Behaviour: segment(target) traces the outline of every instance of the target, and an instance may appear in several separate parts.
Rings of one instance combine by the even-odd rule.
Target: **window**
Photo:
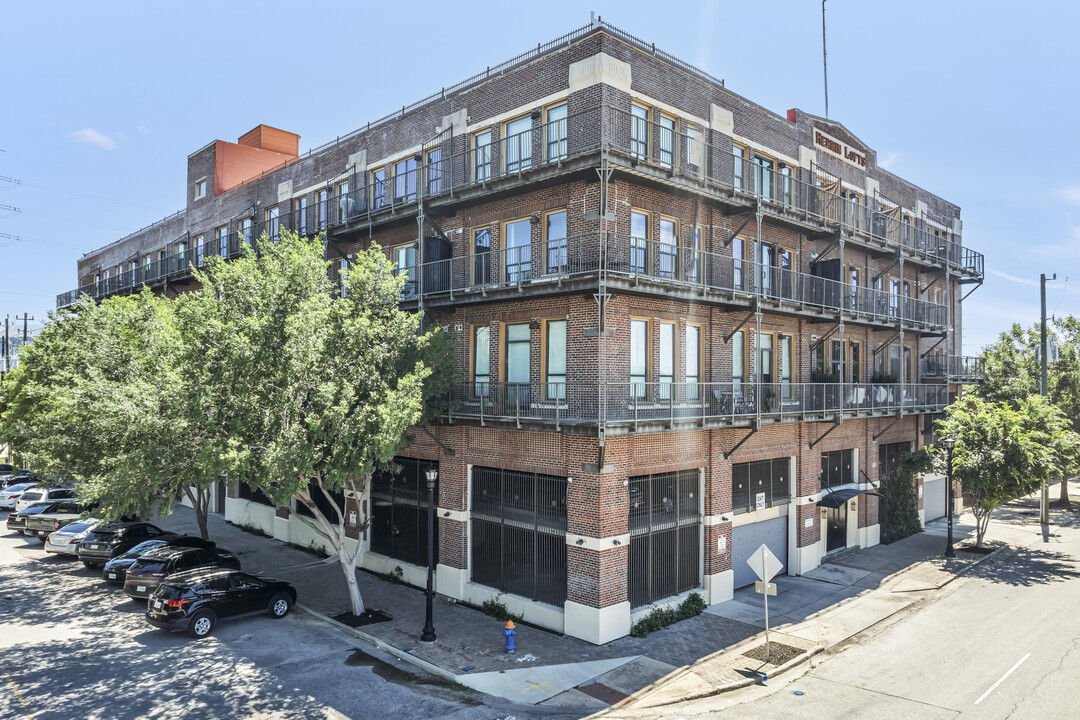
[[[546,127],[547,139],[547,153],[546,158],[549,162],[559,160],[567,157],[567,105],[563,104],[547,109]]]
[[[165,249],[161,249],[158,254],[159,260],[159,270],[162,274],[166,272],[166,260],[167,252]],[[107,278],[107,272],[106,274],[106,280]]]
[[[423,566],[427,565],[427,536],[428,494],[424,472],[429,465],[438,466],[438,462],[404,457],[394,457],[392,468],[378,470],[371,475],[371,551],[415,565]],[[438,563],[438,522],[434,524],[433,546],[436,556],[434,562]],[[436,485],[434,498],[438,498],[439,489]]]
[[[821,469],[820,484],[822,488],[830,488],[856,482],[856,469],[853,463],[853,451],[849,449],[830,452],[822,452],[821,457]]]
[[[296,229],[301,236],[307,236],[307,214],[308,202],[307,197],[301,197],[294,201],[296,216]]]
[[[735,190],[745,190],[744,162],[745,158],[745,150],[741,146],[733,145],[733,159],[734,163],[733,172],[733,182]]]
[[[490,327],[486,325],[473,326],[472,335],[472,353],[473,397],[488,397],[490,393]]]
[[[649,322],[645,320],[631,319],[631,337],[630,398],[643,399],[647,394],[648,370],[648,328]]]
[[[755,178],[755,190],[758,195],[764,199],[770,201],[774,198],[773,187],[773,177],[775,165],[774,160],[755,154],[753,158]]]
[[[736,399],[742,399],[746,377],[746,334],[744,330],[739,330],[734,335],[731,342],[732,350],[732,378],[733,394]]]
[[[399,246],[393,249],[393,255],[396,268],[395,275],[403,275],[407,278],[402,293],[404,297],[414,297],[417,291],[415,265],[416,257],[416,248],[414,244]]]
[[[324,488],[317,484],[308,484],[308,490],[315,507],[332,523],[336,523],[344,517],[345,507],[344,491]],[[314,511],[298,499],[295,504],[295,510],[298,514],[309,517],[314,517]]]
[[[195,188],[194,199],[200,199],[206,196],[207,182],[206,177],[196,181],[195,184]]]
[[[703,277],[702,273],[704,266],[703,235],[703,230],[701,226],[695,226],[691,232],[689,252],[689,257],[686,258],[685,268],[686,274],[686,281],[694,283],[703,282],[705,278]]]
[[[911,447],[908,442],[895,443],[879,445],[879,456],[878,479],[880,480],[885,478],[900,467],[900,461],[905,454],[910,451]]]
[[[354,209],[354,202],[349,196],[350,186],[348,181],[338,183],[336,195],[337,199],[338,222],[345,222],[355,214]]]
[[[694,125],[687,124],[687,159],[689,164],[699,168],[704,166],[704,149],[703,134],[702,129]]]
[[[790,499],[790,459],[785,457],[755,462],[732,464],[732,485],[733,491],[732,508],[735,515],[789,503]]]
[[[849,266],[848,272],[849,274],[849,301],[851,310],[858,311],[859,307],[858,299],[860,279],[860,269],[854,266]]]
[[[383,207],[386,203],[386,168],[380,168],[372,172],[372,207],[377,210]]]
[[[490,261],[491,241],[491,228],[482,228],[474,230],[473,252],[474,256],[473,265],[473,284],[489,284],[491,280],[491,265]]]
[[[775,292],[776,286],[775,278],[776,256],[776,246],[769,243],[758,243],[759,254],[757,259],[759,264],[759,273],[758,290],[762,295],[767,296],[771,295]]]
[[[505,271],[505,282],[514,284],[529,280],[531,276],[531,220],[527,218],[516,221],[504,223]]]
[[[415,157],[410,157],[395,164],[394,172],[395,202],[402,203],[412,202],[416,199],[417,187],[417,161]]]
[[[317,227],[319,231],[325,230],[327,226],[328,200],[328,191],[324,189],[317,192]]]
[[[888,299],[889,317],[894,318],[898,317],[899,313],[899,303],[900,283],[898,279],[894,278],[890,278],[889,283],[889,292]]]
[[[241,242],[245,244],[249,244],[255,239],[253,229],[253,218],[244,218],[240,223]],[[227,228],[221,228],[221,231],[227,236]]]
[[[901,354],[899,345],[892,345],[888,347],[888,372],[895,378],[894,382],[899,382],[901,367]]]
[[[646,262],[649,234],[649,214],[637,211],[631,211],[630,256],[629,269],[631,273],[644,273],[648,270]]]
[[[95,294],[100,292],[101,284],[101,276],[99,272],[94,275]]]
[[[792,179],[791,168],[783,164],[780,169],[780,188],[782,195],[781,199],[784,205],[788,207],[792,206]]]
[[[661,113],[659,117],[658,130],[658,139],[659,159],[661,166],[669,169],[673,167],[675,156],[676,120]]]
[[[345,281],[348,274],[348,267],[349,263],[347,258],[340,258],[339,261],[338,273],[339,281],[339,292],[341,298],[347,298],[347,291]]]
[[[427,153],[427,191],[428,195],[436,195],[440,193],[442,189],[441,183],[442,179],[441,149],[433,149]]]
[[[861,346],[859,342],[853,341],[849,341],[850,365],[850,382],[855,383],[861,382],[861,371],[860,367],[861,355]]]
[[[746,289],[746,284],[744,278],[744,244],[745,242],[743,238],[736,237],[732,242],[733,276],[733,289],[737,291],[741,291]]]
[[[187,269],[186,254],[186,243],[182,242],[176,244],[177,270],[182,271]]]
[[[779,335],[779,370],[781,389],[780,395],[782,399],[791,399],[793,396],[793,388],[792,384],[793,376],[793,339],[791,335]]]
[[[474,180],[477,182],[483,182],[491,179],[491,143],[492,135],[490,130],[475,134],[474,137]]]
[[[199,235],[196,239],[196,264],[200,267],[202,267],[204,263],[205,245],[205,235]]]
[[[550,212],[545,217],[546,249],[547,267],[546,274],[563,274],[567,272],[567,222],[566,211]]]
[[[152,256],[148,255],[144,257],[144,281],[150,279],[152,271]],[[97,276],[95,276],[95,285],[97,284],[98,280]]]
[[[700,396],[701,368],[703,364],[702,359],[702,346],[701,342],[702,332],[702,327],[697,325],[686,325],[686,352],[685,367],[686,399],[691,400],[698,400]]]
[[[279,238],[280,228],[278,206],[269,207],[265,212],[265,219],[270,240],[276,242]]]
[[[221,226],[217,231],[220,258],[228,258],[228,230],[227,226]],[[248,228],[250,233],[251,220],[247,219],[244,227]]]
[[[632,157],[643,160],[648,159],[648,119],[649,113],[648,108],[637,104],[631,104],[630,151]]]
[[[545,361],[545,400],[564,400],[566,396],[566,345],[567,323],[565,319],[547,320],[545,339],[546,344]]]
[[[530,115],[509,122],[505,124],[506,162],[506,172],[511,173],[520,172],[527,169],[531,166],[532,152],[532,120]]]
[[[630,477],[628,482],[630,539],[628,588],[631,607],[639,607],[699,586],[701,555],[701,523],[699,470],[691,469],[676,472]]]
[[[659,325],[659,348],[657,382],[658,380],[658,398],[664,400],[671,399],[675,379],[676,355],[677,351],[675,341],[676,327],[674,323],[662,322]]]
[[[269,498],[261,488],[249,484],[241,480],[238,483],[238,493],[240,498],[246,500],[271,507],[275,507],[275,503]]]
[[[659,218],[659,231],[658,260],[659,266],[657,276],[665,278],[676,278],[678,248],[677,243],[677,225],[675,220],[668,218]]]
[[[528,408],[530,399],[531,363],[531,332],[529,323],[505,324],[505,362],[504,375],[507,385],[507,399],[510,411],[515,411],[523,407]]]
[[[133,260],[129,265],[129,274],[130,276],[129,281],[132,286],[135,286],[136,280],[137,262]]]
[[[755,369],[757,373],[759,382],[764,385],[771,385],[774,381],[774,338],[772,334],[763,332],[756,335],[755,360]],[[767,388],[762,392],[768,392]]]
[[[471,480],[470,537],[470,558],[471,578],[474,582],[537,601],[559,606],[566,600],[566,579],[567,479],[562,477],[487,467],[473,467]]]

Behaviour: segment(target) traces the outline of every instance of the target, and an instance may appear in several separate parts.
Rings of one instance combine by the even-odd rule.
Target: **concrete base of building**
[[[291,518],[282,518],[275,515],[273,525],[273,537],[284,542],[292,542],[290,528],[291,522]],[[305,544],[303,543],[294,543],[297,544]]]
[[[225,513],[226,520],[240,526],[246,526],[255,528],[273,537],[275,529],[275,509],[261,504],[238,498],[226,498]]]
[[[865,548],[880,544],[880,525],[876,524],[868,527],[860,527],[858,530],[858,543],[860,547]]]
[[[564,621],[564,634],[579,638],[598,646],[629,634],[631,623],[631,607],[628,601],[603,608],[596,608],[568,600],[565,604]]]
[[[731,569],[711,575],[705,575],[704,591],[706,603],[712,605],[733,599],[734,589],[734,573]]]
[[[511,614],[522,617],[527,622],[558,632],[571,633],[565,629],[565,614],[563,609],[510,594],[501,593],[492,588],[474,583],[469,580],[468,570],[440,564],[436,567],[435,587],[438,594],[478,606],[497,597],[499,602],[503,603]],[[426,581],[426,575],[423,580],[417,584],[422,586]]]
[[[416,566],[391,557],[368,551],[363,555],[362,564],[364,568],[373,572],[398,576],[401,581],[407,584],[418,587],[426,587],[426,566]],[[451,571],[457,569],[437,564],[435,573],[436,587],[436,592],[447,596],[456,597],[442,591],[438,584],[438,580],[443,576],[442,568]]]
[[[925,528],[926,524],[925,517],[925,511],[921,507],[918,511],[919,522],[921,527]]]
[[[795,575],[803,575],[820,566],[825,546],[824,542],[820,541],[804,547],[794,549],[794,553],[789,553],[788,574]]]

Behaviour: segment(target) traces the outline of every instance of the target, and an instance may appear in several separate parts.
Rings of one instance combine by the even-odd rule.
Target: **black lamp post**
[[[434,532],[435,510],[434,491],[438,475],[438,469],[432,463],[424,471],[428,493],[427,564],[426,617],[425,625],[420,640],[424,642],[434,642],[437,638],[433,624],[433,573],[434,549],[433,540]]]
[[[942,443],[945,447],[947,452],[947,466],[946,470],[947,494],[946,492],[947,504],[946,512],[947,516],[947,544],[945,554],[945,558],[954,558],[956,555],[953,546],[953,513],[954,495],[952,479],[952,469],[953,451],[956,440],[955,436],[942,439]]]

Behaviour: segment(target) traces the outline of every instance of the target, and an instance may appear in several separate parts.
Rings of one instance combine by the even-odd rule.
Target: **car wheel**
[[[268,612],[272,618],[279,619],[287,615],[291,607],[292,601],[287,593],[281,592],[273,597],[268,607]]]
[[[209,611],[200,611],[193,616],[190,623],[188,632],[190,636],[197,639],[205,637],[209,635],[213,629],[216,618],[213,612]]]
[[[95,569],[99,567],[101,563],[94,562],[86,560],[81,561],[86,569]]]

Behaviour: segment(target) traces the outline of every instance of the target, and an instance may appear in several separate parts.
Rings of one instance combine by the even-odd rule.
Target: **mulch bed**
[[[778,666],[803,654],[805,650],[776,642],[769,642],[769,649],[770,651],[768,660],[766,656],[766,647],[764,643],[763,644],[743,653],[744,656],[764,663],[765,662]]]
[[[332,617],[333,620],[353,628],[374,624],[391,621],[392,617],[380,610],[373,610],[369,609],[363,614],[358,616],[354,615],[350,612],[346,612]]]
[[[963,552],[982,555],[988,555],[995,551],[998,547],[987,547],[989,546],[978,547],[972,545],[968,546],[960,546],[956,548],[958,551]]]

